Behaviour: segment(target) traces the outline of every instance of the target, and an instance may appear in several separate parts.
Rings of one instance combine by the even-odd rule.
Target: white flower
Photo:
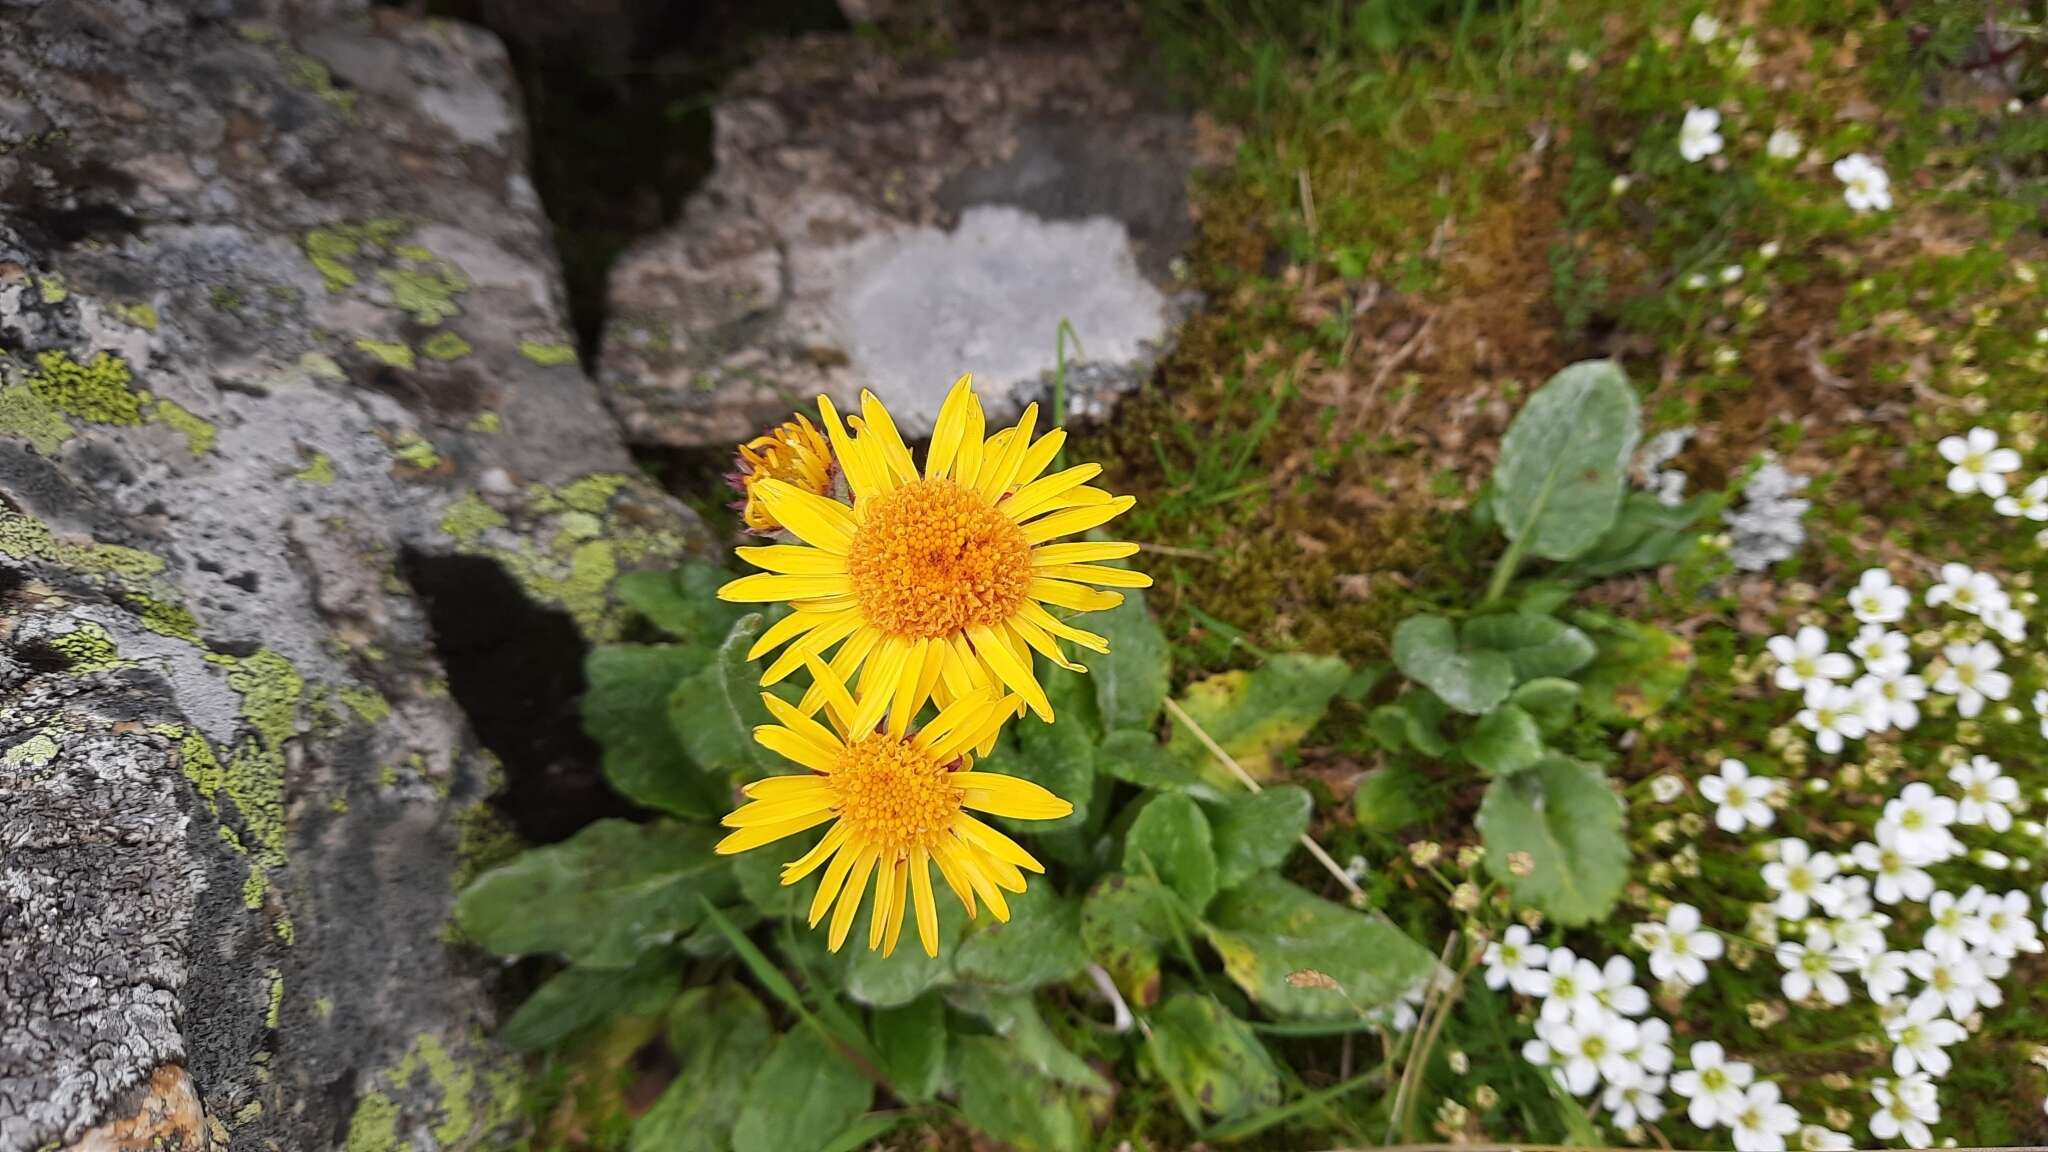
[[[1739,282],[1744,274],[1743,268],[1737,264],[1731,264],[1723,267],[1719,278],[1723,284],[1733,284]]]
[[[1880,843],[1884,843],[1884,825],[1893,826],[1892,843],[1900,854],[1911,863],[1923,865],[1937,863],[1950,858],[1959,847],[1949,828],[1955,821],[1957,806],[1953,800],[1935,793],[1929,784],[1916,781],[1906,785],[1896,798],[1886,803],[1877,833]]]
[[[1729,1121],[1734,1146],[1738,1152],[1785,1152],[1787,1136],[1799,1129],[1800,1121],[1795,1109],[1782,1101],[1777,1083],[1767,1081],[1750,1085]]]
[[[1829,1005],[1842,1005],[1850,999],[1850,988],[1841,974],[1856,967],[1848,958],[1838,956],[1831,950],[1829,938],[1823,932],[1809,932],[1805,943],[1781,942],[1775,950],[1775,958],[1784,970],[1780,988],[1789,1000],[1799,1002],[1816,993]]]
[[[1987,898],[1981,907],[1981,918],[1984,934],[1980,947],[1991,956],[2009,958],[2022,952],[2038,953],[2044,950],[2031,914],[2029,897],[2021,890],[2011,890],[1998,897]]]
[[[1635,972],[1633,962],[1624,956],[1616,955],[1609,958],[1600,970],[1596,997],[1600,1003],[1612,1011],[1625,1016],[1639,1016],[1648,1010],[1648,994],[1634,983]]]
[[[2029,483],[2016,495],[2001,496],[1994,501],[1994,509],[2001,515],[2023,518],[2032,521],[2048,521],[2048,476],[2041,476]]]
[[[1662,924],[1638,925],[1638,939],[1646,942],[1649,948],[1648,967],[1657,979],[1693,987],[1703,984],[1707,979],[1706,961],[1720,958],[1724,950],[1723,940],[1713,932],[1702,930],[1699,909],[1689,904],[1676,904],[1668,911]]]
[[[1903,1077],[1919,1069],[1934,1077],[1946,1076],[1952,1065],[1952,1059],[1945,1050],[1967,1034],[1959,1023],[1939,1016],[1940,1004],[1931,1000],[1917,999],[1885,1020],[1886,1030],[1894,1045],[1892,1064],[1895,1072]]]
[[[1951,491],[1961,494],[1979,492],[1994,498],[2004,496],[2007,490],[2006,475],[2019,469],[2022,460],[2015,450],[1998,447],[1998,436],[1992,430],[1980,426],[1971,428],[1964,436],[1952,436],[1942,439],[1937,446],[1940,455],[1953,465],[1947,477],[1947,485]]]
[[[1937,954],[1957,956],[1967,953],[1971,936],[1982,936],[1974,912],[1978,897],[1961,899],[1946,891],[1936,891],[1928,902],[1930,922],[1923,936],[1923,948]]]
[[[1990,641],[1979,641],[1974,644],[1955,643],[1945,646],[1944,655],[1950,666],[1933,684],[1934,691],[1957,696],[1957,712],[1964,718],[1973,718],[1980,714],[1986,700],[2005,700],[2011,690],[2010,675],[1997,670],[2003,657]]]
[[[1910,731],[1918,725],[1920,718],[1919,702],[1928,694],[1925,682],[1920,676],[1901,671],[1892,675],[1873,674],[1862,677],[1852,687],[1852,691],[1865,703],[1864,716],[1871,730],[1878,731],[1895,728],[1901,731]]]
[[[1908,1147],[1919,1149],[1931,1147],[1933,1138],[1928,1126],[1940,1120],[1940,1113],[1935,1086],[1926,1074],[1913,1074],[1895,1082],[1879,1079],[1872,1081],[1872,1094],[1880,1108],[1868,1119],[1871,1134],[1881,1140],[1903,1139]]]
[[[1687,1116],[1694,1126],[1701,1129],[1709,1129],[1725,1123],[1732,1125],[1735,1116],[1745,1101],[1745,1090],[1754,1079],[1754,1070],[1747,1062],[1727,1061],[1722,1047],[1718,1042],[1706,1041],[1692,1044],[1688,1055],[1690,1068],[1673,1076],[1671,1080],[1671,1090],[1688,1100]]]
[[[1723,140],[1718,131],[1721,121],[1720,113],[1712,108],[1692,107],[1686,112],[1679,137],[1679,149],[1686,162],[1697,162],[1722,150]]]
[[[1770,240],[1760,245],[1757,251],[1762,260],[1768,262],[1777,258],[1781,251],[1781,243],[1776,240]]]
[[[2010,643],[2016,644],[2024,641],[2026,634],[2026,620],[2023,613],[2008,606],[1990,605],[1982,611],[1981,618],[1986,626]]]
[[[2048,688],[2036,692],[2032,700],[2033,707],[2040,720],[2040,731],[2043,739],[2048,739]]]
[[[1541,1007],[1542,1019],[1555,1023],[1562,1023],[1578,1016],[1594,1012],[1601,1008],[1598,996],[1602,988],[1600,969],[1589,960],[1579,958],[1567,948],[1560,947],[1551,949],[1546,965],[1550,988]]]
[[[1907,954],[1899,951],[1879,951],[1866,955],[1859,967],[1859,974],[1871,999],[1882,1006],[1903,993],[1908,981]]]
[[[1550,990],[1549,973],[1545,968],[1550,952],[1548,947],[1531,941],[1529,929],[1518,924],[1508,927],[1502,939],[1490,943],[1483,957],[1486,965],[1485,980],[1487,987],[1497,990],[1505,986],[1512,986],[1515,991],[1530,996],[1545,996]]]
[[[1775,636],[1766,641],[1766,647],[1778,664],[1773,680],[1777,687],[1789,691],[1805,691],[1814,684],[1845,680],[1854,674],[1854,664],[1846,654],[1829,652],[1829,639],[1822,629],[1809,625],[1801,628],[1792,636]]]
[[[1785,128],[1778,128],[1773,131],[1767,140],[1765,150],[1768,157],[1775,160],[1784,161],[1796,160],[1802,153],[1804,146],[1802,139],[1797,133]]]
[[[1601,1104],[1612,1116],[1616,1127],[1625,1130],[1642,1123],[1654,1123],[1665,1114],[1665,1104],[1662,1096],[1667,1083],[1665,1077],[1656,1075],[1645,1075],[1635,1083],[1627,1086],[1610,1084],[1603,1091]]]
[[[1861,739],[1868,731],[1865,700],[1851,688],[1823,682],[1813,684],[1807,689],[1805,701],[1807,706],[1796,715],[1797,722],[1815,734],[1815,744],[1823,753],[1836,754],[1842,750],[1845,739]]]
[[[1660,1076],[1671,1071],[1674,1061],[1674,1055],[1670,1046],[1672,1031],[1668,1022],[1653,1017],[1638,1022],[1638,1043],[1629,1056],[1647,1073]]]
[[[1691,39],[1696,43],[1704,45],[1710,43],[1718,37],[1721,29],[1720,21],[1709,13],[1703,11],[1695,16],[1690,25],[1689,32]]]
[[[1739,833],[1747,827],[1768,828],[1774,822],[1775,814],[1765,801],[1776,788],[1777,780],[1766,777],[1751,777],[1747,766],[1739,760],[1723,759],[1718,775],[1705,777],[1699,781],[1700,793],[1717,806],[1715,820],[1717,826],[1728,833]]]
[[[1950,604],[1959,610],[1973,614],[1980,614],[1988,607],[2007,608],[2011,602],[1994,575],[1976,571],[1961,563],[1949,562],[1941,567],[1941,582],[1929,588],[1925,602],[1931,606]]]
[[[1911,599],[1910,592],[1895,584],[1888,570],[1881,568],[1871,568],[1862,573],[1857,586],[1848,594],[1848,602],[1857,619],[1865,623],[1890,623],[1902,619]]]
[[[1641,1078],[1641,1069],[1627,1054],[1636,1047],[1638,1036],[1636,1023],[1611,1013],[1591,1013],[1579,1016],[1568,1022],[1549,1024],[1544,1038],[1558,1058],[1558,1070],[1568,1091],[1577,1096],[1587,1096],[1602,1079],[1611,1084],[1633,1084]]]
[[[1667,772],[1651,779],[1650,790],[1653,800],[1661,804],[1669,804],[1677,800],[1684,793],[1684,782],[1677,776]]]
[[[2012,823],[2011,806],[2020,802],[2017,781],[2004,774],[2000,763],[1978,754],[1967,764],[1958,764],[1949,771],[1949,779],[1960,786],[1962,794],[1957,810],[1957,823],[1966,826],[1987,826],[1998,833],[2009,830]]]
[[[1903,673],[1910,667],[1909,640],[1903,633],[1885,628],[1882,623],[1865,623],[1848,646],[1850,653],[1859,659],[1869,672],[1882,675]],[[1904,589],[1892,589],[1903,594]]]
[[[1565,62],[1567,70],[1573,74],[1579,74],[1588,70],[1592,64],[1592,57],[1582,49],[1575,48],[1568,51]]]
[[[1797,1146],[1804,1152],[1849,1152],[1854,1147],[1849,1135],[1818,1125],[1804,1124],[1797,1133]]]
[[[1834,175],[1844,184],[1844,198],[1851,208],[1859,213],[1874,210],[1889,210],[1893,205],[1888,176],[1876,162],[1862,153],[1854,153],[1836,162],[1833,166]]]
[[[1932,877],[1898,846],[1900,831],[1899,825],[1889,820],[1880,820],[1873,830],[1874,842],[1860,842],[1850,850],[1856,865],[1874,876],[1873,890],[1876,900],[1886,904],[1896,904],[1903,900],[1923,903],[1933,892]]]
[[[1822,886],[1838,872],[1837,860],[1829,853],[1813,854],[1809,845],[1801,840],[1788,838],[1778,841],[1778,859],[1765,864],[1762,870],[1763,881],[1777,894],[1772,906],[1782,919],[1796,921],[1807,917],[1812,902]]]
[[[1988,981],[1981,966],[1967,954],[1940,955],[1926,950],[1915,950],[1907,955],[1907,969],[1927,986],[1915,997],[1916,1003],[1924,999],[1933,1004],[1932,1015],[1945,1011],[1955,1020],[1963,1020],[1979,1007],[1995,1007],[2002,1003],[2002,994],[1995,984]]]

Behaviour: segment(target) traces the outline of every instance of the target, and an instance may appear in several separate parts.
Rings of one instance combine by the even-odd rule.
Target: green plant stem
[[[1492,575],[1482,605],[1489,605],[1499,600],[1505,593],[1522,561],[1523,549],[1522,540],[1513,540],[1503,554]]]

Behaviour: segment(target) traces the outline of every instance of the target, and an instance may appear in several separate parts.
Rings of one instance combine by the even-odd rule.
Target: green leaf
[[[1263,781],[1276,771],[1281,754],[1292,749],[1321,719],[1335,693],[1350,677],[1349,665],[1337,657],[1284,653],[1273,656],[1257,669],[1226,672],[1190,684],[1180,702],[1186,713],[1252,777]],[[1168,746],[1178,757],[1219,781],[1233,781],[1184,723],[1173,724]]]
[[[1607,916],[1627,879],[1630,855],[1623,829],[1623,807],[1598,769],[1559,755],[1549,755],[1525,772],[1491,782],[1475,820],[1484,842],[1488,869],[1520,902],[1535,906],[1565,927],[1585,923]]]
[[[1694,663],[1694,650],[1683,638],[1654,626],[1623,620],[1612,620],[1596,633],[1599,654],[1581,678],[1584,691],[1582,702],[1588,714],[1605,723],[1618,726],[1631,726],[1663,709],[1689,680]]]
[[[873,1011],[870,1022],[873,1044],[891,1088],[911,1103],[929,1101],[939,1091],[944,1078],[947,1034],[944,1003],[938,993],[930,993],[897,1007]]]
[[[714,987],[693,988],[674,1004],[669,1015],[668,1041],[679,1065],[678,1073],[660,1097],[634,1124],[630,1152],[726,1152],[749,1078],[768,1054],[775,1038],[766,1011],[745,987],[729,981]]]
[[[991,993],[979,989],[955,993],[952,1002],[961,1010],[983,1018],[1006,1043],[1011,1053],[1034,1073],[1071,1088],[1106,1095],[1111,1087],[1087,1062],[1076,1055],[1054,1035],[1029,994]]]
[[[953,961],[968,919],[958,900],[941,883],[935,893],[940,940],[938,958],[927,956],[917,938],[914,908],[906,912],[906,922],[895,953],[887,956],[867,948],[862,926],[857,926],[846,947],[850,955],[844,988],[848,996],[871,1007],[892,1007],[912,1002],[928,990],[951,982]]]
[[[534,849],[476,879],[458,898],[455,910],[459,925],[479,945],[500,955],[557,954],[588,967],[628,968],[642,952],[670,943],[701,921],[704,899],[720,900],[732,895],[733,885],[725,859],[712,853],[716,830],[666,823],[637,824],[621,820],[603,820],[585,828],[567,842]]]
[[[703,818],[718,814],[727,797],[694,765],[670,728],[667,717],[669,697],[679,683],[709,660],[709,650],[690,646],[605,645],[592,650],[585,663],[586,691],[581,704],[583,730],[602,747],[601,769],[612,788],[634,803],[671,814]]]
[[[1367,772],[1360,780],[1353,794],[1354,817],[1360,828],[1370,832],[1390,833],[1425,822],[1433,810],[1423,802],[1429,781],[1415,765],[1397,760]]]
[[[1294,785],[1279,785],[1206,805],[1217,864],[1217,885],[1220,890],[1237,886],[1256,873],[1278,867],[1289,856],[1307,830],[1313,809],[1313,799],[1307,791]]]
[[[642,1015],[658,1012],[676,994],[680,981],[680,969],[669,956],[656,955],[628,969],[599,969],[572,966],[556,974],[534,991],[497,1033],[497,1041],[517,1051],[533,1051],[550,1047],[594,1023],[616,1015]]]
[[[1123,871],[1137,875],[1155,874],[1195,910],[1204,908],[1217,891],[1218,867],[1208,820],[1195,800],[1185,795],[1169,793],[1154,796],[1147,800],[1126,834],[1122,860]]]
[[[1219,896],[1204,927],[1205,934],[1223,960],[1228,975],[1270,1015],[1323,1019],[1348,1017],[1390,1004],[1425,979],[1435,965],[1435,957],[1389,923],[1320,898],[1272,874],[1264,874]],[[1311,973],[1335,982],[1334,989]]]
[[[1524,770],[1541,758],[1545,750],[1538,725],[1531,715],[1511,702],[1498,707],[1482,718],[1459,744],[1459,750],[1467,759],[1491,776],[1500,777]]]
[[[1615,522],[1593,547],[1560,571],[1560,575],[1579,580],[1597,579],[1624,572],[1656,568],[1677,558],[1699,543],[1699,525],[1724,505],[1727,497],[1717,492],[1705,492],[1675,506],[1667,506],[1649,492],[1631,491],[1625,496]]]
[[[1219,798],[1242,787],[1233,783],[1227,793],[1197,766],[1160,743],[1151,732],[1123,730],[1110,733],[1094,752],[1094,768],[1101,774],[1139,786],[1149,791],[1178,793],[1204,798]]]
[[[1149,1055],[1161,1077],[1174,1087],[1176,1099],[1199,1109],[1200,1113],[1225,1119],[1241,1117],[1278,1104],[1281,1097],[1281,1075],[1273,1059],[1253,1031],[1210,996],[1182,992],[1168,998],[1150,1017]],[[1201,1115],[1187,1115],[1190,1125],[1200,1128]]]
[[[959,1105],[968,1122],[983,1134],[1023,1152],[1078,1152],[1084,1146],[1089,1126],[1077,1110],[1079,1101],[1071,1091],[1018,1058],[1004,1041],[995,1037],[972,1036],[959,1039],[954,1045],[953,1076],[959,1092]]]
[[[1407,746],[1408,712],[1398,704],[1386,704],[1375,708],[1368,714],[1368,731],[1375,741],[1385,750],[1397,752]]]
[[[720,568],[694,561],[673,572],[633,572],[622,575],[613,587],[620,600],[661,630],[680,639],[691,640],[708,646],[718,641],[748,608],[719,600],[715,592],[730,577]]]
[[[1011,918],[1008,924],[990,919],[961,942],[954,964],[957,976],[999,988],[1023,990],[1070,979],[1082,973],[1088,961],[1080,936],[1080,903],[1059,894],[1048,882],[1033,882],[1024,893],[1010,897]]]
[[[781,764],[780,760],[754,742],[754,727],[772,723],[772,717],[760,700],[759,671],[745,656],[765,626],[765,616],[752,612],[735,623],[712,661],[678,683],[669,699],[668,720],[676,738],[694,762],[709,773],[760,772]]]
[[[1420,614],[1400,622],[1393,636],[1393,650],[1396,666],[1413,681],[1431,690],[1454,710],[1470,715],[1482,715],[1503,701],[1514,686],[1513,663],[1503,654],[1488,651],[1460,652],[1452,622],[1441,617]]]
[[[1137,590],[1126,590],[1121,606],[1087,616],[1086,627],[1109,640],[1110,652],[1089,661],[1089,678],[1093,682],[1099,717],[1105,729],[1149,729],[1156,719],[1169,687],[1170,659],[1164,634],[1146,611],[1143,594]]]
[[[1581,694],[1581,686],[1572,680],[1546,677],[1530,680],[1518,686],[1510,698],[1512,703],[1531,715],[1544,735],[1556,735],[1568,726]]]
[[[793,1152],[798,1149],[821,1148],[860,1118],[872,1101],[872,1085],[837,1051],[810,1029],[800,1028],[784,1035],[750,1079],[732,1137],[732,1152]]]
[[[1080,926],[1081,938],[1089,956],[1108,972],[1129,1003],[1143,1010],[1158,1001],[1160,993],[1160,955],[1172,938],[1170,898],[1160,883],[1149,876],[1113,874],[1098,882],[1082,903]]]
[[[1448,712],[1443,700],[1432,691],[1419,688],[1403,694],[1397,703],[1403,715],[1407,742],[1426,757],[1439,758],[1445,756],[1453,746],[1443,734],[1442,727]]]
[[[1013,834],[1038,835],[1084,825],[1094,789],[1095,751],[1080,724],[1071,723],[1063,710],[1057,723],[1047,724],[1030,715],[1010,724],[991,755],[976,761],[978,771],[1010,775],[1036,782],[1074,805],[1073,813],[1056,820],[1037,821],[996,818],[997,826]]]
[[[1493,483],[1493,509],[1506,535],[1525,551],[1553,560],[1570,560],[1589,550],[1615,521],[1626,482],[1626,470],[1639,435],[1638,404],[1631,384],[1613,361],[1586,361],[1566,367],[1530,397],[1505,434]]]
[[[1512,613],[1477,617],[1464,622],[1461,634],[1464,644],[1471,649],[1497,652],[1509,658],[1518,682],[1541,677],[1561,677],[1577,670],[1595,658],[1595,645],[1581,630],[1549,616]]]
[[[782,885],[781,870],[789,860],[798,858],[810,849],[825,834],[822,828],[815,832],[800,833],[777,846],[787,845],[786,851],[760,850],[746,852],[730,857],[730,866],[740,892],[748,902],[766,916],[787,918],[807,911],[812,884]]]

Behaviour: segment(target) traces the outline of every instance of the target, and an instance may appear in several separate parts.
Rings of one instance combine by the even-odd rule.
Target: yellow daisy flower
[[[1085,464],[1044,475],[1066,437],[1059,428],[1033,440],[1038,406],[1027,407],[1017,425],[986,436],[983,410],[967,376],[960,377],[941,407],[921,475],[882,403],[865,391],[850,435],[828,398],[819,397],[822,422],[853,497],[850,505],[777,479],[763,479],[754,489],[763,508],[802,543],[737,549],[738,556],[767,571],[727,583],[718,594],[731,602],[789,602],[795,610],[764,632],[749,654],[750,660],[787,645],[762,678],[772,686],[814,656],[838,647],[829,664],[841,681],[858,683],[859,708],[849,721],[852,731],[868,731],[884,719],[902,731],[929,698],[945,706],[982,686],[1005,686],[1044,720],[1053,720],[1052,708],[1032,669],[1033,650],[1073,671],[1086,671],[1062,655],[1060,640],[1105,653],[1107,641],[1051,615],[1045,605],[1086,612],[1118,606],[1123,594],[1094,587],[1144,588],[1152,582],[1144,574],[1100,564],[1135,554],[1132,542],[1053,542],[1101,525],[1132,507],[1134,500],[1089,485],[1101,465]],[[815,687],[801,710],[813,713],[819,701]]]
[[[805,416],[799,415],[737,448],[738,470],[730,479],[744,495],[740,508],[745,526],[759,534],[771,534],[781,527],[758,496],[758,485],[771,478],[813,495],[829,495],[833,481],[833,456],[828,442]]]
[[[756,728],[756,741],[810,771],[758,780],[742,789],[749,800],[722,821],[734,830],[716,846],[722,855],[762,846],[828,822],[832,825],[816,846],[782,869],[782,884],[795,884],[823,866],[824,875],[810,906],[808,923],[815,928],[830,910],[829,947],[836,952],[845,940],[872,879],[875,891],[867,947],[893,953],[908,910],[914,907],[919,938],[927,955],[936,956],[940,937],[930,867],[935,866],[972,918],[978,896],[1002,922],[1010,917],[1004,891],[1024,892],[1024,870],[1043,873],[1042,865],[1009,837],[970,814],[969,809],[1015,819],[1055,819],[1071,814],[1072,805],[1034,782],[973,770],[971,749],[992,737],[1016,707],[1016,699],[987,688],[962,696],[915,734],[888,727],[856,737],[844,721],[855,705],[843,686],[814,658],[813,667],[827,695],[830,729],[778,697],[764,693],[763,700],[779,723]]]

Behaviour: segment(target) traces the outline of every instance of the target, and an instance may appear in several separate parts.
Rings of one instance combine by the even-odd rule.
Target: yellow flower
[[[830,668],[844,682],[858,681],[859,708],[849,721],[851,730],[868,731],[884,719],[901,731],[929,698],[944,706],[983,686],[1005,686],[1047,722],[1053,710],[1031,667],[1033,650],[1069,670],[1086,671],[1062,655],[1060,640],[1105,653],[1107,640],[1052,616],[1045,604],[1083,612],[1116,607],[1123,595],[1087,585],[1143,589],[1152,583],[1144,574],[1098,563],[1134,555],[1135,543],[1052,541],[1097,527],[1129,509],[1135,502],[1087,484],[1102,468],[1088,463],[1044,476],[1066,435],[1058,428],[1034,440],[1037,406],[1027,407],[1018,424],[985,437],[983,410],[964,375],[943,402],[921,476],[884,406],[867,392],[850,436],[829,399],[819,398],[823,424],[852,493],[852,506],[776,479],[763,479],[754,490],[766,511],[802,543],[737,549],[739,557],[767,571],[730,582],[719,591],[723,599],[744,602],[788,601],[795,610],[767,630],[749,652],[750,660],[788,645],[762,676],[772,686],[814,656],[835,648]],[[815,686],[802,711],[816,711]]]
[[[743,788],[749,801],[723,819],[734,830],[716,846],[721,855],[749,850],[829,822],[831,826],[817,845],[782,870],[782,884],[795,884],[823,866],[825,873],[810,906],[809,923],[813,928],[831,911],[829,946],[839,950],[873,879],[875,896],[869,920],[868,947],[890,955],[898,942],[907,910],[914,907],[919,938],[927,955],[937,956],[939,937],[931,870],[933,864],[973,918],[978,895],[1000,921],[1010,918],[1004,891],[1022,893],[1026,886],[1023,870],[1043,873],[1043,866],[1009,837],[970,814],[969,809],[1017,819],[1055,819],[1071,814],[1072,805],[1034,782],[972,770],[972,748],[991,739],[1018,704],[987,687],[959,698],[915,734],[898,728],[856,729],[844,723],[855,703],[827,668],[814,659],[811,666],[824,690],[831,729],[771,694],[762,699],[780,723],[756,728],[757,742],[811,771],[762,779]]]
[[[738,447],[738,472],[731,478],[744,494],[741,510],[745,526],[760,534],[770,534],[781,527],[759,498],[758,486],[768,479],[784,482],[808,493],[822,497],[830,492],[833,480],[833,459],[829,444],[808,419],[799,413],[795,418]]]

